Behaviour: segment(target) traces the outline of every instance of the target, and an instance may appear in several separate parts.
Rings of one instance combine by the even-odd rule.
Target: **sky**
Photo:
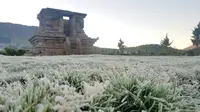
[[[145,44],[160,44],[161,39],[163,39],[167,33],[170,40],[174,41],[171,46],[180,49],[182,49],[191,45],[192,45],[190,39],[192,35],[192,29],[197,25],[200,20],[200,0],[1,0],[0,3],[0,22],[9,22],[27,25],[31,25],[38,26],[39,22],[36,17],[42,8],[55,8],[83,13],[87,13],[87,17],[85,19],[85,27],[84,29],[87,35],[92,38],[96,38],[99,37],[99,39],[95,44],[95,46],[110,48],[117,48],[117,43],[120,38],[124,41],[126,46],[130,47],[137,46]]]

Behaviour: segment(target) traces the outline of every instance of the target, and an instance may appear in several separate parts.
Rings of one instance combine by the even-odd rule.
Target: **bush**
[[[16,54],[16,50],[11,48],[6,47],[5,49],[4,49],[7,54],[11,56],[17,55]]]
[[[107,55],[119,55],[119,53],[114,52],[111,52],[107,53]]]
[[[0,51],[0,54],[3,54],[3,51]]]
[[[187,56],[195,56],[195,54],[193,50],[188,50],[186,53]]]
[[[0,52],[0,54],[11,56],[23,56],[24,55],[26,51],[22,49],[15,49],[6,47],[5,49],[4,47],[4,50]]]
[[[6,55],[8,54],[4,51],[6,50],[2,50],[1,52],[0,50],[0,54],[2,55]]]
[[[176,49],[168,48],[167,48],[160,50],[158,53],[158,55],[165,56],[181,56],[185,55],[185,51],[180,50]]]
[[[190,56],[199,56],[200,54],[200,47],[192,49],[191,49],[184,52],[185,55]]]
[[[144,55],[144,52],[140,50],[138,50],[137,53],[137,55]]]
[[[18,49],[16,53],[17,56],[21,56],[25,54],[26,51],[21,49]]]

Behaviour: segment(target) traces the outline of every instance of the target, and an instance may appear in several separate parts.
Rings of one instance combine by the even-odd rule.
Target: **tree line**
[[[0,51],[0,54],[10,56],[23,56],[26,52],[26,50],[22,49],[11,48],[9,47],[5,47],[4,50]]]

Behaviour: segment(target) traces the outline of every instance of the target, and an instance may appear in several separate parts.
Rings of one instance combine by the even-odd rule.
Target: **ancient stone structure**
[[[83,29],[84,29],[84,19],[86,16],[86,14],[68,11],[49,8],[45,8],[40,11],[40,12],[37,17],[39,21],[39,28],[37,32],[35,32],[34,36],[29,39],[30,43],[32,44],[33,48],[31,52],[34,55],[60,55],[79,54],[88,54],[92,53],[93,45],[98,39],[99,38],[93,39],[91,38],[86,35]],[[64,17],[68,17],[70,19],[64,19]]]

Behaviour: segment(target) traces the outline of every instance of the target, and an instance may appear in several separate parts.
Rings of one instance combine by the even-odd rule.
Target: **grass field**
[[[87,56],[54,56],[50,57],[46,56],[42,57],[14,57],[0,56],[0,111],[11,112],[72,112],[90,111],[93,112],[114,112],[118,111],[125,112],[200,112],[200,57],[153,57],[119,56],[89,55]]]

